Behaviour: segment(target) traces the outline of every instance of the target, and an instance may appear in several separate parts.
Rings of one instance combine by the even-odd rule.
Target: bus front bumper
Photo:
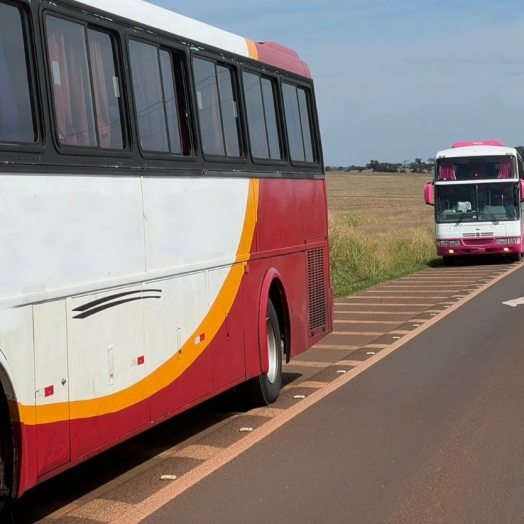
[[[492,243],[484,245],[474,245],[446,246],[437,246],[437,255],[442,256],[489,255],[498,255],[496,254],[505,255],[515,253],[522,253],[523,248],[521,243],[513,244],[499,244]]]

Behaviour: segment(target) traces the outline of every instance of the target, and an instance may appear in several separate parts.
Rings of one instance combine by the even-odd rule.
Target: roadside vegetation
[[[423,187],[430,177],[408,174],[385,175],[369,174],[332,174],[327,175],[329,210],[331,273],[336,296],[340,297],[380,283],[412,273],[438,263],[434,238],[433,211],[423,203]]]

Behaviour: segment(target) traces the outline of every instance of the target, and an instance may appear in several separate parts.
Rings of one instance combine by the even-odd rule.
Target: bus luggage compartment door
[[[66,307],[64,299],[33,306],[34,327],[36,412],[37,472],[39,477],[69,462],[71,458],[70,435],[68,366],[67,347]]]

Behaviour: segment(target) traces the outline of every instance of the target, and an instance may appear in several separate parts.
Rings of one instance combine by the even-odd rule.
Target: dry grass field
[[[337,297],[345,295],[390,279],[416,271],[435,261],[436,257],[434,238],[433,209],[424,203],[423,192],[424,185],[432,179],[429,175],[409,174],[351,173],[327,173],[328,199],[330,222],[332,277]]]

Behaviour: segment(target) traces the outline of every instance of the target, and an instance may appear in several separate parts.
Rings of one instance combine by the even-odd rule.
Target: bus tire
[[[282,341],[278,316],[275,308],[270,298],[267,305],[266,321],[268,361],[269,365],[268,372],[252,379],[247,383],[250,403],[255,406],[265,406],[275,402],[278,398],[280,393],[282,381]]]
[[[0,522],[10,522],[13,491],[13,437],[7,401],[0,385]]]
[[[444,266],[449,267],[455,264],[454,263],[453,257],[447,256],[443,256],[442,258],[443,264]]]
[[[511,262],[520,262],[522,258],[522,253],[512,253],[509,257]]]

